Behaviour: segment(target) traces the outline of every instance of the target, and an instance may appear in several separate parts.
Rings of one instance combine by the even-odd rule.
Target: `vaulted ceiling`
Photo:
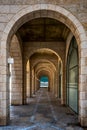
[[[20,36],[23,42],[43,41],[49,42],[50,41],[65,41],[68,35],[70,30],[62,23],[56,20],[49,18],[39,18],[32,20],[28,22],[21,26],[17,32]]]

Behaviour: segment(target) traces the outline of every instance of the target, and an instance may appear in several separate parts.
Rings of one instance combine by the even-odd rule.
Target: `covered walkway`
[[[33,97],[29,99],[29,104],[25,105],[17,106],[11,106],[10,111],[10,124],[9,126],[1,127],[0,126],[0,130],[33,130],[66,130],[83,130],[83,128],[81,128],[78,122],[77,115],[68,108],[66,106],[62,106],[58,100],[58,99],[54,97],[54,95],[50,92],[48,92],[47,88],[40,88],[34,96],[33,94]]]
[[[83,0],[22,0],[0,0],[0,125],[0,129],[4,130],[31,129],[37,130],[41,129],[45,130],[50,129],[62,129],[71,130],[74,128],[79,130],[81,124],[81,127],[87,127],[87,0],[81,1]],[[42,90],[38,89],[44,84],[41,85],[41,79],[46,76],[48,80],[48,91]],[[73,110],[77,115],[77,116],[69,110],[69,109]],[[68,110],[66,106],[69,106]],[[7,127],[1,127],[5,125]],[[52,91],[52,95],[50,94]],[[10,124],[10,126],[6,125]]]

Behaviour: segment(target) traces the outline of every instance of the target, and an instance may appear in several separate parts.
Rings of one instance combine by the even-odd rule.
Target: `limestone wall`
[[[5,44],[10,42],[11,34],[9,33],[11,28],[11,33],[14,34],[21,25],[23,23],[27,20],[26,19],[28,20],[32,18],[41,17],[45,16],[57,19],[58,21],[58,19],[67,25],[71,30],[75,36],[77,40],[79,48],[79,55],[80,59],[79,70],[79,86],[80,84],[79,91],[79,106],[80,110],[79,113],[81,125],[86,126],[87,126],[87,111],[86,113],[87,105],[87,96],[86,98],[87,92],[87,88],[86,90],[87,82],[87,38],[85,35],[85,31],[87,35],[87,0],[40,0],[0,0],[0,125],[6,125],[8,121],[7,121],[9,113],[8,109],[9,107],[9,99],[8,94],[9,96],[8,83],[8,67],[7,60],[9,53],[9,44]],[[24,45],[28,47],[26,47],[26,51],[24,47],[25,54],[24,61],[26,63],[30,55],[33,54],[36,50],[37,49],[44,47],[48,48],[48,47],[58,53],[62,59],[65,59],[65,49],[62,50],[60,46],[58,51],[58,43],[54,45],[54,44],[49,45],[49,43],[46,43],[46,45],[39,43],[38,46],[35,46],[33,42],[35,49],[26,45]],[[52,10],[47,12],[45,11],[41,13],[40,11],[35,14],[34,12],[33,14],[28,16],[28,19],[25,16],[22,20],[22,17],[17,23],[17,20],[21,17],[27,13],[25,12],[30,12],[35,10],[38,9],[45,10],[47,9]],[[84,31],[80,23],[83,25],[85,30]],[[58,11],[58,13],[54,13],[54,10]],[[67,10],[65,10],[59,7],[63,7]],[[27,55],[28,51],[31,54],[29,55]],[[8,23],[9,23],[6,29],[5,28],[7,24]],[[63,61],[64,67],[65,70],[65,64]],[[65,80],[63,80],[64,82],[63,84],[65,85]],[[13,28],[14,22],[16,26],[14,26]],[[65,95],[65,90],[63,90],[63,91]],[[39,5],[34,5],[36,4],[41,4]],[[63,14],[60,12],[63,11]],[[24,8],[29,7],[26,9]],[[69,12],[65,11],[68,10]],[[6,37],[9,36],[9,38]],[[53,7],[52,5],[53,3]],[[2,36],[3,34],[3,38]]]
[[[17,105],[22,104],[22,91],[23,83],[22,68],[22,58],[20,44],[16,36],[15,35],[12,39],[10,46],[10,55],[14,60],[14,64],[12,64],[11,68],[12,66],[11,79],[11,91],[10,89],[11,95],[11,104],[13,105]]]
[[[13,16],[21,10],[27,7],[29,6],[27,5],[31,5],[32,8],[32,5],[37,4],[43,4],[42,6],[44,6],[44,4],[52,4],[58,5],[65,8],[78,18],[79,20],[83,25],[86,30],[87,30],[87,0],[81,1],[83,0],[78,0],[80,1],[76,0],[72,1],[73,0],[61,0],[63,1],[59,0],[22,0],[24,1],[20,0],[0,0],[0,39],[2,35],[2,32],[4,29],[7,23],[11,20]]]

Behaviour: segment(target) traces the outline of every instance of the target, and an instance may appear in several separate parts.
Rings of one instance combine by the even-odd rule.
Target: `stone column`
[[[32,68],[30,64],[30,97],[32,97]]]
[[[14,64],[12,64],[12,76],[11,74],[12,79],[11,90],[11,96],[12,94],[11,99],[11,104],[16,105],[21,105],[22,103],[22,93],[23,85],[22,66],[23,68],[22,63],[22,58],[20,44],[16,35],[14,35],[11,41],[10,46],[10,55],[13,59],[14,57]]]
[[[35,86],[34,81],[35,83],[34,79],[35,75],[34,74],[34,69],[32,69],[32,95],[35,93],[34,88],[34,84]]]
[[[63,62],[63,67],[62,80],[62,88],[61,92],[62,90],[61,95],[61,104],[65,105],[66,103],[66,68],[65,70],[66,66],[65,68],[65,62]]]
[[[0,125],[7,125],[9,123],[10,115],[9,117],[10,111],[9,113],[10,110],[9,105],[10,107],[9,94],[9,68],[7,62],[7,53],[5,52],[7,52],[6,48],[2,48],[0,55],[0,61],[1,59],[0,64]]]
[[[79,68],[80,66],[79,71],[79,121],[80,121],[82,126],[87,126],[87,45],[85,44],[87,44],[85,41],[83,45],[82,43],[82,46],[80,47],[82,47],[80,51],[81,51],[81,59],[79,59],[80,61],[79,60],[80,63]]]
[[[56,73],[55,76],[55,97],[58,97],[58,72],[54,72]]]
[[[26,99],[27,103],[29,103],[30,93],[30,76],[28,75],[30,75],[29,71],[26,71]]]

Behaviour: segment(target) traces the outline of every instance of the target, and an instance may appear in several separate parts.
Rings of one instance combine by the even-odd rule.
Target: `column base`
[[[79,121],[82,127],[87,127],[87,117],[81,117],[83,118],[79,117]]]
[[[6,117],[0,117],[0,126],[5,126],[9,124],[10,122],[10,121],[9,117],[5,118]]]

